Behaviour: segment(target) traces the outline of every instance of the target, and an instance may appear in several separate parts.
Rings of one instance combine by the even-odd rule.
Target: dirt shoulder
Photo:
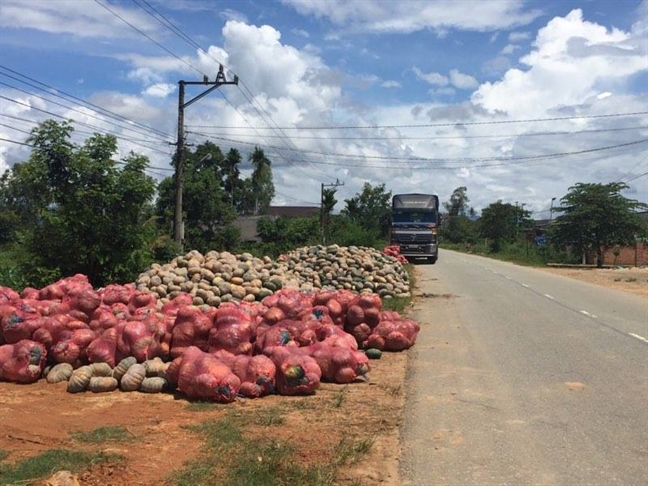
[[[648,267],[614,268],[609,268],[557,267],[539,267],[543,271],[564,276],[601,286],[646,297],[648,297]]]

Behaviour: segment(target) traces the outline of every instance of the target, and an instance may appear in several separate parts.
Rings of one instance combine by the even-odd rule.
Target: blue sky
[[[575,182],[628,182],[626,196],[648,202],[648,0],[585,1],[463,0],[452,1],[316,0],[1,0],[0,17],[0,139],[0,172],[27,157],[29,148],[19,144],[36,122],[56,115],[75,120],[77,144],[95,130],[120,136],[120,157],[132,150],[148,155],[154,178],[171,175],[170,161],[177,130],[177,81],[214,77],[221,62],[229,79],[238,74],[239,86],[224,86],[187,108],[185,123],[190,144],[211,140],[225,151],[234,146],[246,155],[256,143],[272,159],[277,205],[318,205],[321,183],[345,182],[338,189],[338,210],[368,182],[398,192],[435,192],[446,202],[455,188],[465,185],[472,205],[478,210],[497,200],[526,205],[536,218],[547,218],[552,197],[561,198]],[[190,87],[187,96],[200,94],[200,88]]]

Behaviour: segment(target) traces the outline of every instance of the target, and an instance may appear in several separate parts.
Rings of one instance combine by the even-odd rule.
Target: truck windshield
[[[406,211],[398,210],[393,212],[393,222],[398,223],[437,223],[436,212],[412,211]]]

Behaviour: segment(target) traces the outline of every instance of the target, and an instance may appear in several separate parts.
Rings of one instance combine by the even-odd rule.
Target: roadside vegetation
[[[328,486],[333,485],[339,467],[356,463],[369,452],[373,444],[373,438],[366,438],[354,440],[346,438],[337,443],[327,454],[323,454],[319,461],[311,464],[303,464],[294,457],[299,440],[277,439],[278,435],[266,429],[284,426],[286,410],[271,408],[254,416],[240,411],[228,412],[225,418],[207,420],[196,425],[187,426],[190,430],[203,439],[205,444],[202,455],[186,464],[184,469],[173,474],[168,478],[168,483],[179,486],[192,486],[214,484],[214,481],[235,486],[266,486],[290,484],[298,484],[306,486]],[[250,425],[264,427],[263,437],[249,433]]]
[[[125,460],[123,456],[99,452],[88,452],[59,449],[53,449],[41,453],[35,456],[11,464],[4,462],[0,462],[0,484],[34,484],[37,480],[50,476],[53,471],[68,471],[75,473],[83,471],[93,465],[109,462],[116,462]]]
[[[604,261],[605,251],[617,249],[623,245],[631,245],[648,235],[646,220],[639,217],[639,212],[647,210],[648,206],[623,196],[622,192],[629,187],[623,183],[614,182],[607,184],[575,184],[556,207],[552,206],[549,219],[539,223],[531,218],[531,212],[524,209],[525,204],[513,204],[497,201],[484,208],[478,218],[474,209],[470,207],[466,186],[455,189],[449,201],[444,204],[447,214],[441,228],[440,241],[443,248],[482,255],[519,264],[541,266],[549,263],[578,264],[587,259],[594,261],[597,266],[614,263]]]

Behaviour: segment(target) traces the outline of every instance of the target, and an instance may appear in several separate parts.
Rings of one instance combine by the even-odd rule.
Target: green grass
[[[333,404],[335,408],[341,408],[343,405],[346,398],[347,390],[348,392],[347,387],[345,387],[340,390],[335,392],[333,398]]]
[[[132,440],[134,437],[132,433],[122,426],[108,426],[104,427],[101,427],[88,432],[77,432],[72,434],[72,437],[77,440],[85,443],[96,444],[101,444],[107,442],[122,442]]]
[[[6,459],[9,455],[9,452],[3,449],[0,449],[0,461],[2,461]]]
[[[343,439],[337,446],[337,451],[336,464],[340,465],[351,464],[355,464],[371,450],[375,440],[374,438],[368,438],[357,441],[350,441],[347,439]]]
[[[172,474],[166,483],[178,486],[195,486],[217,484],[227,484],[231,486],[280,486],[293,484],[303,486],[333,486],[337,468],[347,464],[353,464],[369,452],[373,444],[373,438],[358,441],[342,440],[333,451],[333,460],[326,464],[314,465],[304,465],[296,462],[294,446],[288,442],[272,439],[247,438],[243,429],[244,425],[250,421],[249,415],[233,412],[222,420],[209,420],[197,425],[186,427],[204,438],[205,444],[204,456],[186,463],[185,468]],[[283,425],[282,409],[271,409],[252,420],[259,425]]]
[[[484,256],[490,258],[526,266],[546,266],[548,262],[563,263],[577,263],[574,259],[575,257],[556,250],[548,246],[542,247],[536,247],[532,242],[520,241],[502,244],[500,251],[496,252],[492,252],[488,246],[483,240],[471,246],[470,253]],[[454,244],[443,241],[441,248],[460,252],[467,253],[467,249],[465,244]]]
[[[18,462],[14,464],[0,464],[0,484],[30,483],[49,476],[57,471],[66,470],[77,473],[86,469],[95,464],[124,460],[124,456],[113,454],[106,454],[102,452],[87,452],[64,450],[48,450],[36,456]]]
[[[281,425],[285,423],[284,411],[274,407],[266,410],[260,410],[252,417],[253,423],[257,425],[268,426]]]
[[[200,412],[208,411],[213,410],[217,408],[219,404],[215,403],[217,402],[202,400],[195,400],[197,401],[192,401],[188,403],[184,408],[189,411]]]

